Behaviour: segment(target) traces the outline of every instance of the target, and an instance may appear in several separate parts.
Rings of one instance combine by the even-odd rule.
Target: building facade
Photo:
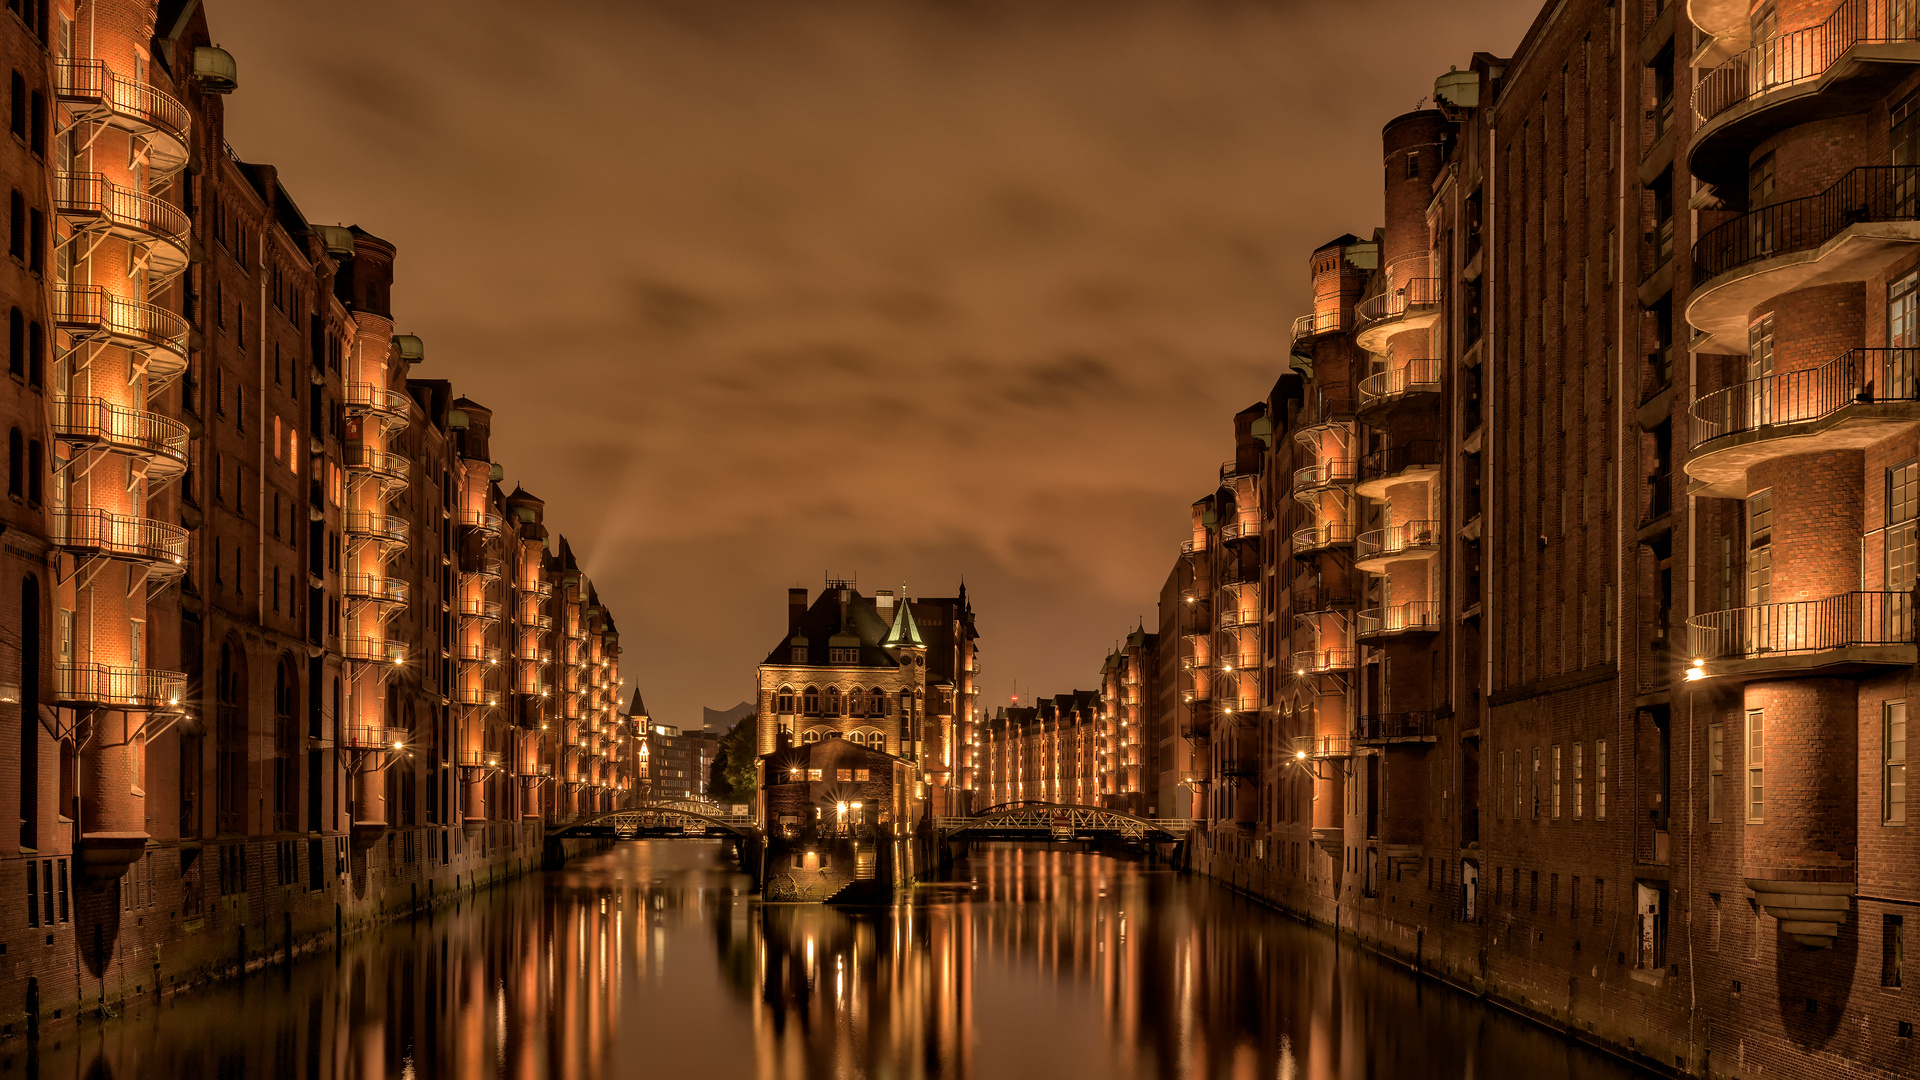
[[[1163,671],[1180,680],[1154,719],[1182,733],[1201,868],[1552,1025],[1664,1070],[1719,1076],[1902,1075],[1919,1006],[1904,948],[1920,885],[1905,796],[1920,408],[1913,358],[1920,210],[1914,180],[1920,13],[1904,1],[1575,0],[1546,6],[1511,58],[1480,53],[1436,81],[1435,106],[1392,119],[1382,130],[1382,225],[1310,253],[1311,309],[1294,324],[1290,369],[1232,424],[1233,455],[1194,503],[1180,564],[1162,590]]]
[[[1077,691],[1039,700],[1031,707],[1002,707],[986,724],[981,753],[983,782],[980,791],[981,808],[1024,802],[1042,802],[1086,806],[1103,806],[1109,774],[1105,762],[1111,737],[1105,702],[1100,691]]]
[[[1155,737],[1155,715],[1160,668],[1157,652],[1160,635],[1146,632],[1144,626],[1136,630],[1103,662],[1100,679],[1098,770],[1099,805],[1145,816],[1159,815],[1160,740]]]
[[[0,873],[22,900],[0,923],[0,1024],[17,1033],[80,1007],[190,982],[491,876],[538,864],[544,821],[612,807],[632,787],[632,737],[616,721],[619,643],[613,622],[564,545],[550,545],[536,498],[502,494],[487,446],[488,411],[417,373],[426,349],[394,321],[394,246],[360,229],[311,223],[272,166],[246,162],[227,144],[222,103],[238,82],[234,58],[212,45],[204,6],[179,0],[55,0],[0,12],[15,139],[0,149],[10,200],[10,256],[0,268],[10,324],[9,378],[0,384],[0,420],[8,429],[8,492],[0,514],[0,722],[10,729],[0,765],[18,799],[20,828],[0,838]]]

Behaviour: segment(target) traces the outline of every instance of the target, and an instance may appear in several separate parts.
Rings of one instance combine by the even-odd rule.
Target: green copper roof
[[[897,605],[894,623],[884,643],[884,647],[909,646],[923,647],[924,643],[910,612],[910,605],[903,597]]]

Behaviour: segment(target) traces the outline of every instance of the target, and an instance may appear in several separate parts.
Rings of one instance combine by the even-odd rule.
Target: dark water
[[[0,1049],[0,1073],[65,1078],[660,1077],[851,1078],[1206,1077],[1308,1080],[1337,1077],[1625,1080],[1632,1071],[1409,976],[1200,880],[1098,855],[992,846],[958,865],[953,881],[921,887],[911,902],[869,912],[755,903],[713,844],[626,844],[554,874],[520,880],[424,918],[353,939],[340,954],[47,1035],[35,1050],[18,1040]]]

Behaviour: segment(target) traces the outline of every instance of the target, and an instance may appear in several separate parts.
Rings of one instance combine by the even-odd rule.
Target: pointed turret
[[[911,605],[902,596],[902,601],[896,607],[895,618],[891,629],[884,643],[884,647],[924,647],[924,643],[910,610]]]

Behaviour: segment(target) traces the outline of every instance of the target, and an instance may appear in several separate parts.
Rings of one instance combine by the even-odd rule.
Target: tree
[[[755,719],[750,716],[737,721],[720,740],[718,750],[710,770],[709,790],[717,803],[749,804],[756,795]]]

